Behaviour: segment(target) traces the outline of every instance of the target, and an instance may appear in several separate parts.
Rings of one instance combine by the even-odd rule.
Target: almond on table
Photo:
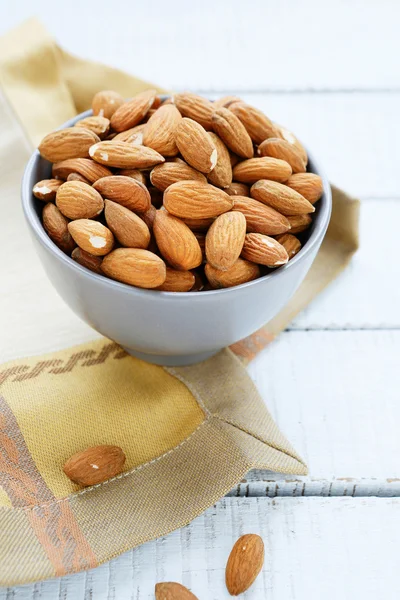
[[[206,291],[237,286],[261,277],[265,270],[259,267],[278,268],[296,255],[307,242],[307,230],[313,222],[314,205],[323,195],[323,182],[319,176],[307,171],[307,152],[297,137],[257,108],[234,96],[226,96],[214,102],[197,94],[185,92],[166,98],[160,97],[153,88],[139,92],[126,100],[116,91],[104,90],[96,93],[92,101],[93,114],[77,121],[74,126],[48,133],[39,145],[41,156],[52,163],[51,176],[34,184],[32,193],[39,201],[35,206],[41,211],[43,227],[53,242],[75,262],[97,274],[132,286],[173,293]],[[301,241],[295,236],[302,232]]]

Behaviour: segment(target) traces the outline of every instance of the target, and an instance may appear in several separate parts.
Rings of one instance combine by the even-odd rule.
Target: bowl
[[[168,366],[192,364],[206,359],[226,347],[248,336],[270,321],[287,303],[308,272],[322,242],[329,222],[331,210],[331,193],[329,184],[322,170],[310,153],[308,170],[323,177],[324,195],[317,204],[312,224],[308,231],[308,238],[299,253],[284,266],[260,278],[236,287],[210,291],[179,293],[154,291],[136,288],[101,276],[81,266],[59,249],[48,236],[41,223],[41,209],[43,204],[32,195],[32,188],[39,180],[51,177],[51,164],[44,160],[36,150],[27,164],[22,181],[22,205],[35,247],[47,275],[57,291],[72,310],[84,321],[100,333],[121,345],[128,353],[151,363]],[[91,115],[93,111],[87,111],[68,121],[60,128],[71,127],[79,120]]]

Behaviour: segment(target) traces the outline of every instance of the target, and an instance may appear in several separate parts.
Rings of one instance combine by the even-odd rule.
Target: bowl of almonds
[[[100,91],[93,99],[92,108],[44,137],[27,165],[22,186],[23,207],[39,257],[53,285],[75,313],[101,333],[118,343],[134,356],[162,365],[184,365],[204,360],[222,348],[250,335],[274,317],[286,304],[309,270],[327,229],[331,208],[330,186],[318,165],[294,134],[236,96],[213,101],[193,93],[181,93],[171,97],[157,95],[156,90],[145,90],[127,101],[114,91]]]

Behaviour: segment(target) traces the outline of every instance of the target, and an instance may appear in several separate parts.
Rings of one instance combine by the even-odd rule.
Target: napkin
[[[109,339],[91,339],[95,334],[76,321],[51,289],[32,250],[20,209],[19,190],[23,169],[31,151],[44,135],[89,106],[94,93],[102,89],[114,89],[127,97],[149,87],[148,83],[108,67],[74,57],[61,50],[40,24],[32,19],[0,39],[0,248],[2,257],[0,311],[0,359],[9,361],[0,366],[0,585],[15,585],[67,574],[94,567],[133,547],[187,524],[231,489],[252,468],[302,475],[308,473],[306,465],[277,427],[244,367],[345,267],[358,245],[358,202],[333,186],[332,220],[319,254],[301,287],[279,315],[255,334],[196,366],[162,368],[131,357]],[[61,467],[73,453],[98,444],[115,444],[122,448],[127,458],[123,473],[101,484],[82,489],[68,480]],[[64,348],[76,342],[86,342],[74,347]]]

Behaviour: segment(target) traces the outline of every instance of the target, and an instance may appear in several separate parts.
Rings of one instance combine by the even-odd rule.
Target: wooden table
[[[267,545],[264,571],[246,597],[276,599],[399,598],[398,543],[400,532],[400,368],[399,202],[400,126],[399,18],[400,6],[395,0],[338,0],[334,3],[306,0],[203,1],[195,4],[183,1],[119,2],[69,0],[68,4],[38,0],[33,4],[23,0],[0,7],[0,34],[35,11],[64,47],[77,54],[119,67],[170,89],[198,91],[209,96],[236,94],[294,130],[321,161],[332,181],[362,199],[361,249],[346,272],[289,326],[279,339],[262,353],[249,369],[277,423],[310,466],[309,477],[286,477],[266,472],[253,472],[228,496],[186,528],[127,553],[93,571],[38,584],[0,591],[0,600],[23,599],[103,600],[152,599],[155,581],[176,580],[190,587],[201,600],[229,598],[224,586],[224,566],[233,541],[244,532],[259,532]],[[52,300],[34,308],[36,316],[50,332],[60,309],[64,311],[52,348],[93,338],[93,334],[49,291]],[[29,341],[30,316],[12,313],[13,293],[2,299],[10,319],[26,320],[24,336]],[[19,342],[6,332],[4,345]],[[26,273],[26,286],[32,285]]]

